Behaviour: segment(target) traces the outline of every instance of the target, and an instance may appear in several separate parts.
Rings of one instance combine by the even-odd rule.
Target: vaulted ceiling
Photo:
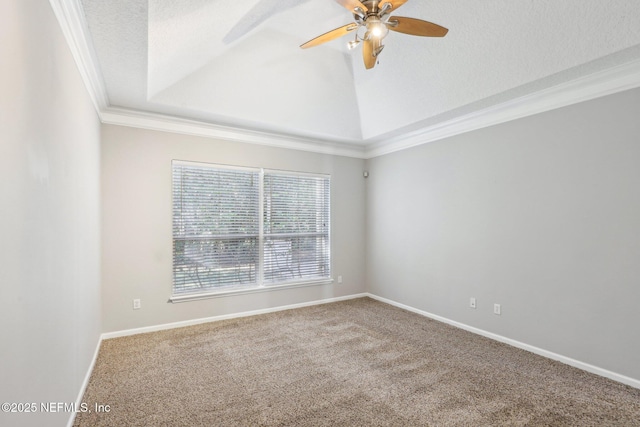
[[[519,0],[411,0],[391,14],[431,21],[450,29],[445,38],[425,38],[390,32],[375,69],[365,70],[360,49],[348,50],[350,35],[307,50],[300,49],[299,45],[329,30],[353,21],[353,15],[334,0],[80,0],[81,19],[86,20],[84,36],[103,95],[104,122],[126,121],[144,127],[144,122],[179,120],[181,126],[283,138],[323,151],[322,146],[373,155],[393,146],[407,146],[436,138],[447,128],[463,131],[639,85],[640,55],[640,2],[636,0]]]

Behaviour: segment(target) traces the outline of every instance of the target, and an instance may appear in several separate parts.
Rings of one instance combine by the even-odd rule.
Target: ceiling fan
[[[363,61],[367,70],[375,66],[378,56],[384,48],[383,40],[387,35],[389,30],[406,34],[428,37],[443,37],[447,34],[448,29],[433,23],[413,18],[394,16],[388,16],[391,12],[403,5],[409,0],[335,0],[353,14],[355,22],[340,27],[319,36],[299,46],[304,49],[316,46],[354,32],[356,38],[348,43],[348,48],[353,49],[362,42]]]

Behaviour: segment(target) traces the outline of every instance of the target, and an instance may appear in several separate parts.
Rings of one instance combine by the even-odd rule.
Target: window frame
[[[176,240],[173,227],[174,217],[173,203],[176,196],[172,180],[171,192],[172,244],[172,266],[171,295],[168,302],[173,303],[235,295],[262,292],[292,288],[331,284],[334,282],[332,275],[332,242],[331,219],[332,215],[331,204],[331,194],[332,182],[330,174],[314,173],[257,167],[250,167],[220,164],[178,160],[173,159],[171,163],[171,172],[173,177],[174,167],[178,165],[209,168],[219,170],[232,170],[258,173],[259,178],[258,213],[258,250],[259,258],[256,270],[256,285],[241,285],[225,287],[217,290],[211,288],[201,292],[186,292],[176,293],[175,274],[175,256],[174,247]],[[308,279],[297,278],[292,280],[272,283],[265,282],[264,274],[265,268],[265,239],[270,235],[265,233],[264,178],[266,174],[270,174],[291,177],[302,177],[319,178],[328,181],[328,191],[326,203],[328,225],[326,235],[328,273],[327,277],[316,277]]]

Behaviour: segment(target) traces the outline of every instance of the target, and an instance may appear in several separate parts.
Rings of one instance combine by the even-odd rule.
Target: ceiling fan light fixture
[[[370,31],[370,32],[372,36],[378,38],[382,38],[384,33],[384,32],[383,28],[379,25],[375,25],[374,27],[373,25]]]
[[[360,42],[360,40],[356,39],[353,40],[347,43],[348,49],[351,50],[355,49],[359,44]]]
[[[369,35],[377,39],[381,40],[386,37],[389,31],[386,25],[381,20],[376,17],[371,17],[366,21],[366,25]]]
[[[363,61],[366,69],[372,69],[377,62],[377,58],[383,50],[383,39],[388,35],[389,31],[424,37],[444,37],[449,29],[430,22],[415,18],[396,16],[387,17],[390,12],[397,9],[409,0],[334,0],[353,14],[354,22],[327,32],[301,45],[303,49],[320,45],[343,36],[351,32],[355,33],[354,39],[346,44],[349,50],[355,49],[362,42]]]

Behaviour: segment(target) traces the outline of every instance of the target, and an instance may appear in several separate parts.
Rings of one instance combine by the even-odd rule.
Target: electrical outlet
[[[337,281],[339,284],[343,283],[343,279],[341,275],[339,275],[337,279]]]
[[[136,310],[141,308],[141,300],[139,299],[134,299],[133,302],[133,309]]]
[[[476,298],[472,297],[470,298],[470,302],[469,304],[470,308],[474,308],[475,310],[476,306]]]
[[[501,305],[499,304],[494,304],[494,314],[499,315],[501,315]]]

